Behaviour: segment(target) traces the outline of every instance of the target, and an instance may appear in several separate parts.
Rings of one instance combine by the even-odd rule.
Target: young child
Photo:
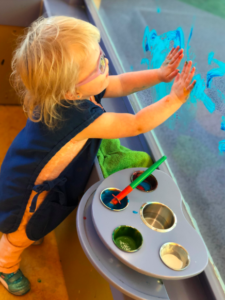
[[[149,131],[160,125],[179,109],[186,102],[195,82],[191,83],[195,70],[191,65],[191,61],[185,65],[180,74],[177,68],[183,56],[183,49],[173,48],[160,68],[158,69],[127,73],[116,76],[109,76],[108,60],[99,46],[100,38],[100,32],[96,27],[86,22],[74,18],[61,16],[46,18],[41,17],[33,23],[26,33],[19,41],[16,49],[13,54],[12,71],[10,81],[23,100],[23,107],[28,116],[26,126],[16,137],[10,147],[1,166],[0,181],[0,230],[3,234],[0,243],[0,281],[11,294],[22,295],[30,291],[30,284],[19,268],[23,250],[43,237],[58,226],[75,208],[84,190],[92,169],[96,155],[102,139],[114,139],[135,136]],[[141,110],[135,115],[124,113],[107,113],[101,105],[101,99],[124,96],[150,87],[163,81],[168,82],[175,78],[170,94],[159,101]]]

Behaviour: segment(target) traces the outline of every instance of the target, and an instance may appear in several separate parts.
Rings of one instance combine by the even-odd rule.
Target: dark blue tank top
[[[30,212],[34,212],[26,227],[26,232],[29,239],[33,240],[37,240],[44,236],[58,226],[72,211],[77,206],[79,196],[83,193],[93,167],[94,161],[102,139],[89,139],[81,150],[68,166],[63,170],[59,177],[51,181],[46,181],[39,185],[33,185],[40,172],[48,162],[62,147],[96,119],[106,111],[89,100],[77,100],[80,108],[63,103],[68,107],[61,107],[62,120],[54,131],[49,129],[46,125],[41,122],[35,123],[28,119],[25,127],[16,137],[8,150],[1,167],[0,176],[0,231],[4,233],[10,233],[16,231],[20,224],[32,190],[39,192],[32,201]],[[35,212],[37,197],[43,190],[50,191],[38,209]],[[96,102],[101,104],[101,100],[106,90],[95,96]]]

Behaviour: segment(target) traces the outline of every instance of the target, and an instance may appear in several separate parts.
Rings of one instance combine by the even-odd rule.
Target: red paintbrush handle
[[[133,188],[129,185],[115,197],[120,200],[121,200],[125,197],[131,192],[133,191]]]

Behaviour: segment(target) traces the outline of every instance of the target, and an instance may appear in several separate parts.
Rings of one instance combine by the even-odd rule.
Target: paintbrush
[[[115,205],[119,202],[121,204],[120,200],[121,200],[125,197],[130,193],[132,192],[134,188],[135,188],[151,174],[158,166],[164,162],[167,158],[168,157],[164,156],[161,158],[151,166],[144,172],[138,177],[129,185],[116,196],[113,193],[112,195],[114,198],[108,203]]]

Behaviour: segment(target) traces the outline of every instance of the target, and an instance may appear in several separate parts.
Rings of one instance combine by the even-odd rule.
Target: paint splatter
[[[84,215],[83,219],[86,220],[86,217]]]
[[[225,130],[225,117],[223,116],[222,116],[221,129],[221,130]]]
[[[138,212],[137,211],[133,211],[134,214],[138,214]]]
[[[156,12],[159,13],[161,12],[161,8],[159,6],[159,2],[160,1],[156,0],[157,3],[155,4],[157,5]]]
[[[225,63],[222,62],[214,58],[214,52],[210,52],[208,56],[208,64],[210,65],[212,61],[216,63],[219,67],[220,68],[214,68],[207,72],[207,88],[210,88],[211,86],[212,79],[215,77],[222,76],[225,74]]]
[[[220,152],[222,153],[225,152],[225,140],[223,140],[219,142],[219,147],[218,147]]]
[[[200,100],[202,101],[209,112],[212,113],[215,111],[215,103],[212,101],[210,97],[206,95],[204,91],[206,87],[205,88],[205,83],[204,79],[202,79],[200,74],[193,76],[193,81],[196,80],[196,83],[193,89],[191,94],[193,94],[195,98]]]

